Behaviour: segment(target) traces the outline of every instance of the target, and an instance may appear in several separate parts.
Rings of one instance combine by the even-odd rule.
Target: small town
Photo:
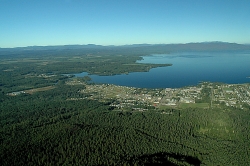
[[[131,109],[141,111],[146,111],[148,107],[165,108],[177,107],[182,108],[190,107],[207,108],[211,108],[221,106],[244,109],[245,107],[250,105],[250,84],[227,84],[217,83],[203,82],[196,86],[180,88],[151,89],[121,86],[109,84],[86,84],[76,79],[73,79],[65,83],[71,85],[83,85],[86,87],[78,92],[80,93],[89,94],[86,98],[95,100],[104,101],[111,101],[110,106],[115,107],[118,109],[123,110]],[[80,100],[85,98],[71,98],[67,100]]]

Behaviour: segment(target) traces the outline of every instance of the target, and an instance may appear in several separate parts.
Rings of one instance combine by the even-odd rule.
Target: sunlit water
[[[233,52],[184,52],[168,54],[157,54],[148,56],[144,56],[142,61],[138,61],[138,63],[151,63],[160,64],[165,63],[174,65],[167,67],[160,67],[152,69],[148,72],[137,72],[126,74],[111,76],[107,76],[89,75],[94,83],[106,83],[127,86],[145,88],[176,88],[185,86],[196,85],[201,81],[218,82],[233,84],[246,83],[250,82],[250,61],[250,51],[235,51]],[[75,74],[76,77],[82,77],[89,74],[84,72],[79,74]]]

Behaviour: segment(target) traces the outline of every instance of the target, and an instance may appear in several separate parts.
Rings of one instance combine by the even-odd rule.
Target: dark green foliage
[[[107,165],[121,165],[125,164],[130,165],[164,164],[183,165],[214,165],[218,164],[225,165],[248,165],[249,163],[249,129],[249,120],[250,116],[249,112],[232,112],[224,113],[219,110],[199,110],[195,109],[177,110],[170,110],[174,113],[170,115],[164,115],[156,110],[145,112],[123,112],[111,111],[107,103],[102,103],[92,100],[86,100],[74,101],[66,100],[67,97],[74,97],[77,93],[79,87],[75,86],[60,86],[53,90],[44,92],[40,92],[32,95],[21,95],[10,98],[6,97],[3,103],[1,101],[1,147],[0,152],[2,161],[2,165]],[[222,122],[227,123],[223,127],[234,130],[235,134],[231,133],[227,133],[222,130],[212,129],[217,127],[216,122]],[[202,128],[210,128],[209,132],[201,132]]]
[[[145,155],[138,157],[132,157],[130,160],[130,164],[133,165],[135,164],[140,165],[177,165],[182,165],[185,163],[186,165],[190,164],[191,165],[197,165],[197,166],[201,164],[201,161],[198,159],[190,156],[186,156],[177,154],[166,153],[163,152],[159,153],[149,155]]]

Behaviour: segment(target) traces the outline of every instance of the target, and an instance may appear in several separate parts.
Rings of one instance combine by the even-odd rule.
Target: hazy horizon
[[[113,46],[116,47],[125,46],[142,45],[153,45],[151,46],[156,45],[178,45],[193,44],[197,44],[214,43],[218,43],[233,44],[246,45],[250,45],[250,43],[238,43],[232,42],[216,41],[207,41],[203,42],[196,42],[180,43],[158,43],[154,44],[146,43],[139,43],[131,44],[117,45],[113,44],[107,45],[96,44],[92,43],[86,44],[70,44],[54,45],[32,45],[24,46],[8,47],[0,47],[2,49],[20,48],[31,47],[48,47],[71,46],[84,46],[93,45],[98,46],[109,47]]]

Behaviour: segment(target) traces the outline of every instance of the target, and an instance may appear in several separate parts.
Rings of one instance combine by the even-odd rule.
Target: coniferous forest
[[[109,75],[137,71],[146,71],[150,68],[164,66],[164,64],[157,65],[151,64],[135,65],[135,61],[140,59],[140,54],[134,50],[135,54],[129,54],[127,50],[103,50],[103,55],[91,49],[69,51],[65,50],[39,51],[27,52],[18,50],[14,52],[6,51],[1,51],[0,76],[0,151],[1,165],[126,165],[246,165],[250,165],[250,107],[246,105],[244,110],[224,106],[212,108],[197,108],[189,107],[185,108],[173,107],[164,109],[172,114],[161,114],[162,110],[153,107],[143,112],[127,110],[118,111],[110,105],[113,99],[102,101],[88,99],[88,93],[79,93],[80,90],[84,89],[86,85],[68,85],[64,83],[73,77],[67,74],[85,71],[92,73],[100,73],[104,75]],[[147,48],[143,53],[156,52],[158,48]],[[81,100],[67,100],[70,98],[81,98]],[[209,96],[204,96],[203,100],[209,100]]]

